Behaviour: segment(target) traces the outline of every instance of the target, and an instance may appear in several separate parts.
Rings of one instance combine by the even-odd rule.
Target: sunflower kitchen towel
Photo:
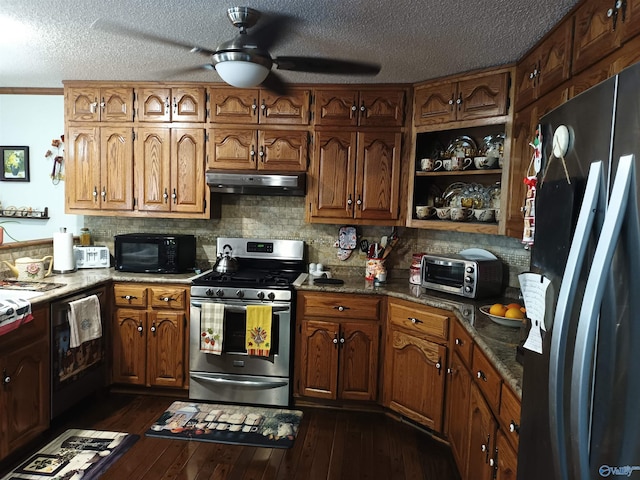
[[[262,356],[268,357],[270,355],[271,339],[272,317],[272,307],[269,305],[247,305],[246,326],[247,330],[246,339],[246,350],[249,355]]]
[[[200,320],[201,332],[200,351],[217,355],[221,355],[222,350],[224,327],[224,317],[225,309],[224,304],[218,303],[207,303],[203,302],[201,308],[201,322]]]

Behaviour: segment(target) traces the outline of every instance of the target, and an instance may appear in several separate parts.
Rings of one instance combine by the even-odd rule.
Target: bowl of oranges
[[[480,311],[487,316],[493,321],[503,326],[516,327],[521,327],[525,321],[526,313],[526,309],[521,304],[513,302],[508,304],[497,303],[480,307]]]

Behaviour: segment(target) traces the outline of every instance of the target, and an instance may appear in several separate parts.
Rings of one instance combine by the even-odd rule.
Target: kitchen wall
[[[300,197],[273,197],[234,195],[223,195],[219,197],[222,210],[221,218],[214,220],[168,220],[164,219],[103,217],[85,216],[85,223],[91,230],[94,243],[109,246],[112,251],[114,234],[140,232],[191,233],[197,236],[197,256],[200,268],[210,268],[216,257],[215,243],[218,236],[241,237],[258,237],[305,240],[308,250],[308,262],[321,262],[337,275],[364,275],[366,255],[358,250],[354,251],[349,259],[341,262],[337,256],[336,242],[340,225],[328,225],[308,224],[304,222],[305,199]],[[456,253],[465,248],[484,248],[492,252],[509,267],[509,286],[519,288],[517,275],[529,268],[529,253],[518,240],[502,236],[399,228],[399,242],[387,261],[387,267],[392,277],[408,279],[408,271],[412,254],[416,252],[443,253]],[[380,241],[381,236],[391,234],[391,227],[376,227],[365,226],[357,228],[360,237],[371,242]]]
[[[7,231],[16,239],[22,241],[51,237],[61,227],[65,227],[77,234],[83,222],[83,216],[64,214],[64,181],[54,185],[50,177],[53,164],[52,158],[44,158],[47,150],[58,151],[51,146],[52,139],[59,139],[64,132],[64,95],[20,95],[0,94],[0,146],[29,146],[30,182],[0,181],[0,202],[4,208],[11,206],[19,208],[25,206],[36,210],[49,209],[49,220],[23,218],[15,219],[16,223],[3,224]],[[8,243],[14,242],[5,233],[3,242]],[[0,222],[14,219],[0,218]]]

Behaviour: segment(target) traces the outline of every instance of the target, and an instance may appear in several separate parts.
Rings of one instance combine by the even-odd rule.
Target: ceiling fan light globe
[[[260,85],[265,80],[269,73],[269,69],[262,65],[251,62],[243,61],[226,61],[215,64],[215,68],[223,81],[233,86],[242,88],[253,87]]]

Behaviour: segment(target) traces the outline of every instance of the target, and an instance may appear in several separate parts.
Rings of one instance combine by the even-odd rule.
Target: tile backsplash
[[[100,217],[85,216],[85,226],[90,227],[94,244],[107,245],[113,253],[113,235],[138,232],[161,233],[193,233],[197,238],[197,261],[202,269],[210,268],[216,257],[216,240],[218,236],[288,239],[303,240],[307,247],[307,258],[309,262],[322,263],[337,275],[360,274],[364,276],[366,255],[356,249],[346,261],[339,261],[335,245],[340,225],[309,224],[304,222],[305,199],[300,197],[255,196],[247,195],[224,195],[220,197],[222,211],[220,220],[173,220],[148,218]],[[399,227],[399,241],[387,260],[387,269],[392,277],[407,276],[412,254],[418,252],[441,253],[456,253],[466,248],[484,248],[492,252],[509,267],[509,286],[518,288],[517,274],[528,269],[530,254],[517,239],[502,236],[413,229]],[[359,239],[366,239],[370,242],[379,242],[382,235],[391,235],[392,227],[358,226]]]

